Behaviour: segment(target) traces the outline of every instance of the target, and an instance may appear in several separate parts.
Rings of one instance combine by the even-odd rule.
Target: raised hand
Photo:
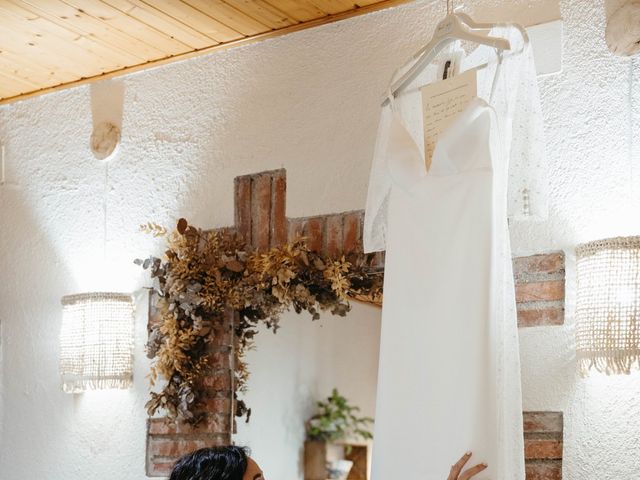
[[[468,480],[487,468],[486,464],[482,463],[469,468],[463,471],[463,469],[471,457],[471,452],[467,452],[466,454],[462,456],[458,462],[451,467],[451,470],[447,480]]]

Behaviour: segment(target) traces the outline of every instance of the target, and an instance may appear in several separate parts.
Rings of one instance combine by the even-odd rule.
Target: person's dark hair
[[[244,447],[232,446],[223,446],[225,447],[202,448],[184,456],[177,461],[170,476],[169,480],[242,480],[247,468],[247,464],[249,453],[248,449]]]

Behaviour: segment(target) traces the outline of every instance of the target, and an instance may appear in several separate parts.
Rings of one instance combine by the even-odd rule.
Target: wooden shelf
[[[304,480],[331,480],[326,477],[326,465],[328,461],[344,458],[355,462],[346,480],[369,480],[370,476],[371,443],[361,442],[338,442],[334,444],[329,444],[325,442],[307,441],[304,448]],[[344,450],[350,446],[350,453]]]

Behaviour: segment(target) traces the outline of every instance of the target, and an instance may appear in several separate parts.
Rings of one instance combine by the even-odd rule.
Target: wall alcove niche
[[[310,249],[333,257],[343,254],[360,254],[362,250],[362,234],[363,210],[317,216],[294,218],[286,218],[286,170],[280,169],[236,177],[234,185],[235,225],[224,230],[232,229],[242,235],[251,248],[261,250],[280,245],[302,236],[306,237]],[[205,406],[206,420],[196,426],[168,423],[162,418],[150,418],[147,423],[147,444],[146,465],[147,475],[154,477],[166,476],[177,458],[197,448],[230,443],[235,429],[234,408],[233,344],[232,331],[234,315],[231,311],[210,345],[210,371],[204,381],[207,392]],[[562,325],[564,321],[565,272],[563,252],[553,252],[534,256],[514,258],[514,268],[519,328],[547,325]],[[527,480],[559,480],[562,475],[563,431],[563,416],[561,412],[523,412]],[[373,268],[384,269],[384,253],[375,253],[369,260]],[[158,321],[153,295],[150,300],[149,327]]]

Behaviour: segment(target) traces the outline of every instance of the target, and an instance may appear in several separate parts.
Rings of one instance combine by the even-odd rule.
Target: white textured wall
[[[282,327],[276,335],[263,331],[258,341],[258,349],[246,356],[252,368],[249,393],[245,397],[253,411],[250,424],[238,422],[238,434],[234,439],[239,444],[248,445],[269,479],[303,479],[303,444],[305,437],[304,421],[317,412],[315,401],[326,398],[335,386],[349,400],[362,409],[361,414],[373,417],[375,413],[375,394],[378,361],[380,316],[377,308],[356,303],[347,318],[324,316],[320,321],[310,322],[308,315],[289,315],[282,323]]]
[[[557,409],[565,412],[565,478],[570,480],[593,479],[640,479],[640,418],[637,414],[640,403],[640,376],[636,373],[630,376],[608,377],[596,375],[583,380],[575,375],[574,340],[575,271],[574,247],[577,243],[610,236],[640,234],[639,157],[633,142],[633,133],[637,136],[639,124],[640,68],[638,61],[614,57],[608,52],[603,37],[606,22],[605,13],[616,8],[621,1],[607,3],[575,0],[560,3],[564,22],[564,66],[561,74],[540,79],[548,144],[550,188],[550,218],[545,224],[516,224],[512,226],[512,244],[516,254],[526,254],[548,249],[564,249],[567,253],[567,286],[566,325],[561,328],[525,328],[520,332],[525,410]]]
[[[288,173],[288,214],[294,216],[363,208],[378,111],[378,100],[393,70],[429,37],[434,17],[441,15],[443,2],[425,1],[260,43],[158,68],[124,78],[123,141],[118,158],[109,165],[107,263],[103,261],[103,225],[104,165],[95,161],[87,148],[92,125],[90,88],[85,86],[0,108],[0,140],[6,144],[8,180],[21,188],[0,187],[0,324],[2,328],[0,474],[1,480],[110,478],[143,479],[147,362],[141,350],[146,336],[143,293],[137,321],[136,379],[133,390],[69,396],[59,392],[57,367],[61,295],[99,287],[134,291],[148,281],[130,262],[133,257],[160,249],[160,244],[137,233],[135,225],[150,220],[167,224],[182,215],[205,227],[231,224],[234,176],[284,166]],[[474,0],[465,3],[478,18],[514,19],[529,24],[564,17],[564,73],[540,79],[549,144],[551,211],[548,223],[512,225],[514,253],[524,254],[561,248],[571,250],[576,243],[601,236],[638,232],[640,195],[637,185],[640,156],[631,139],[640,126],[640,93],[629,80],[640,81],[640,68],[608,54],[603,39],[605,13],[613,5],[591,0],[529,1]],[[566,411],[566,480],[602,480],[639,479],[640,384],[637,377],[576,379],[572,334],[573,266],[569,258],[567,327],[527,329],[521,332],[525,409]],[[281,336],[265,337],[251,357],[254,375],[250,400],[255,412],[252,424],[239,431],[275,478],[295,480],[301,436],[300,423],[283,415],[291,409],[305,419],[312,397],[342,381],[346,393],[366,404],[366,387],[356,388],[355,369],[338,378],[318,372],[317,358],[361,368],[370,379],[379,320],[367,309],[359,307],[348,322],[348,330],[370,336],[357,363],[350,345],[322,343],[339,336],[333,317],[322,320],[325,327],[288,315]],[[322,327],[322,334],[310,341],[309,335]]]

